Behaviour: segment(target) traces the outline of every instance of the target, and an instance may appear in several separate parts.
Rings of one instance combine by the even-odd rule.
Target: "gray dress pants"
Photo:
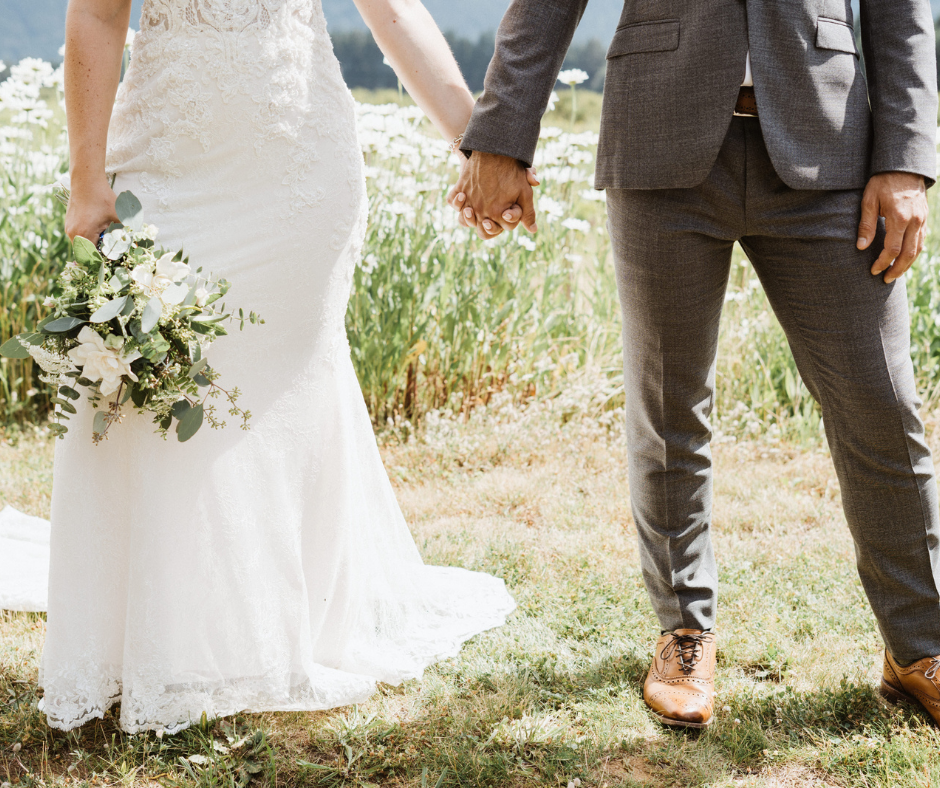
[[[933,464],[924,436],[909,349],[909,321],[904,279],[890,285],[868,272],[884,242],[882,234],[868,251],[855,248],[862,192],[792,190],[774,171],[756,118],[735,118],[715,166],[703,184],[686,190],[608,190],[608,209],[622,310],[630,488],[646,585],[663,630],[714,628],[718,574],[710,538],[712,483],[709,416],[713,405],[719,322],[729,275],[733,242],[739,241],[751,261],[787,337],[802,379],[822,409],[827,438],[841,487],[845,514],[855,543],[859,574],[889,650],[902,663],[940,654],[940,518]]]

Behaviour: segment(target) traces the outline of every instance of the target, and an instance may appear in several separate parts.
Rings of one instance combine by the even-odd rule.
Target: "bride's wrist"
[[[97,193],[105,189],[110,189],[110,185],[107,174],[102,169],[99,173],[93,174],[87,171],[73,170],[70,174],[70,189],[73,194],[85,195]]]

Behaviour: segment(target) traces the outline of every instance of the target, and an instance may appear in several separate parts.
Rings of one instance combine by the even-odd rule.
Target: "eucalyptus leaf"
[[[43,327],[43,331],[47,333],[63,333],[71,330],[87,322],[87,321],[71,316],[66,316],[53,321]]]
[[[94,243],[83,237],[79,236],[74,239],[73,248],[76,262],[83,267],[89,267],[100,264],[102,259]]]
[[[122,296],[107,303],[94,312],[89,319],[91,323],[105,323],[113,319],[122,313],[128,302],[129,296]]]
[[[78,384],[84,387],[91,388],[95,386],[95,382],[87,378],[83,377],[78,377],[77,381]]]
[[[193,379],[196,384],[201,387],[210,386],[211,382],[206,376],[202,374],[197,374]]]
[[[104,433],[107,427],[107,414],[103,411],[98,411],[95,415],[93,425],[93,433],[100,434]]]
[[[125,191],[119,195],[116,201],[115,210],[122,223],[133,230],[138,231],[143,227],[143,209],[141,204],[134,194],[129,191]]]
[[[172,414],[175,418],[180,419],[189,411],[191,407],[188,401],[184,399],[175,402],[171,409]]]
[[[35,333],[31,333],[19,335],[21,341],[33,346],[39,346],[46,340],[42,333],[37,332]]]
[[[135,386],[130,389],[132,399],[135,406],[141,408],[145,405],[147,400],[149,397],[149,391]]]
[[[196,434],[202,425],[204,414],[204,408],[202,403],[188,409],[179,421],[176,432],[177,431],[179,442],[186,442]]]
[[[193,364],[189,370],[187,374],[190,379],[194,379],[198,375],[205,369],[208,364],[208,358],[202,358],[202,359]]]
[[[172,423],[172,414],[168,414],[164,419],[159,422],[161,428],[167,430],[171,427]]]
[[[26,359],[30,357],[28,350],[21,342],[20,337],[13,337],[0,347],[0,356],[12,359]]]
[[[141,331],[145,334],[149,334],[157,325],[161,316],[163,304],[159,297],[153,297],[147,304],[141,319]]]
[[[72,400],[76,400],[80,399],[81,395],[78,391],[68,386],[61,386],[59,389],[59,393],[68,398]]]

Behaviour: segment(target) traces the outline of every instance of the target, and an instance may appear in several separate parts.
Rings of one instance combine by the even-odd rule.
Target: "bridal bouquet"
[[[214,340],[228,333],[222,323],[237,319],[218,304],[230,287],[227,281],[202,275],[202,268],[193,270],[181,251],[175,253],[156,246],[157,228],[144,224],[141,204],[131,192],[123,192],[115,205],[120,222],[111,226],[98,245],[78,236],[73,246],[74,260],[68,262],[58,281],[60,294],[44,303],[54,311],[32,331],[15,336],[0,347],[0,354],[9,358],[33,358],[45,373],[41,380],[55,386],[56,413],[52,429],[59,437],[68,431],[64,421],[77,412],[73,402],[81,398],[80,387],[97,410],[94,420],[93,441],[98,444],[113,423],[121,421],[121,409],[129,400],[138,411],[152,414],[159,433],[166,435],[173,425],[180,442],[190,439],[206,421],[214,428],[226,426],[212,400],[223,396],[229,415],[240,419],[242,429],[247,429],[251,413],[238,407],[239,389],[226,390],[217,385],[218,374],[209,366],[205,353]],[[238,311],[239,324],[264,322],[254,313]]]

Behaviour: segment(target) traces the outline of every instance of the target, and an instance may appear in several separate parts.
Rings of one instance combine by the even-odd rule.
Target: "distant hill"
[[[0,0],[0,59],[9,64],[29,55],[55,60],[64,37],[64,18],[67,0]],[[471,3],[454,0],[423,0],[443,31],[455,33],[464,38],[475,39],[481,35],[495,30],[510,0],[475,0]],[[622,0],[591,0],[575,39],[582,42],[595,37],[605,44],[610,39],[623,5]],[[322,0],[331,32],[365,29],[352,0]],[[139,11],[142,0],[134,0],[133,27],[138,28]],[[940,12],[940,0],[931,0],[935,16]]]

